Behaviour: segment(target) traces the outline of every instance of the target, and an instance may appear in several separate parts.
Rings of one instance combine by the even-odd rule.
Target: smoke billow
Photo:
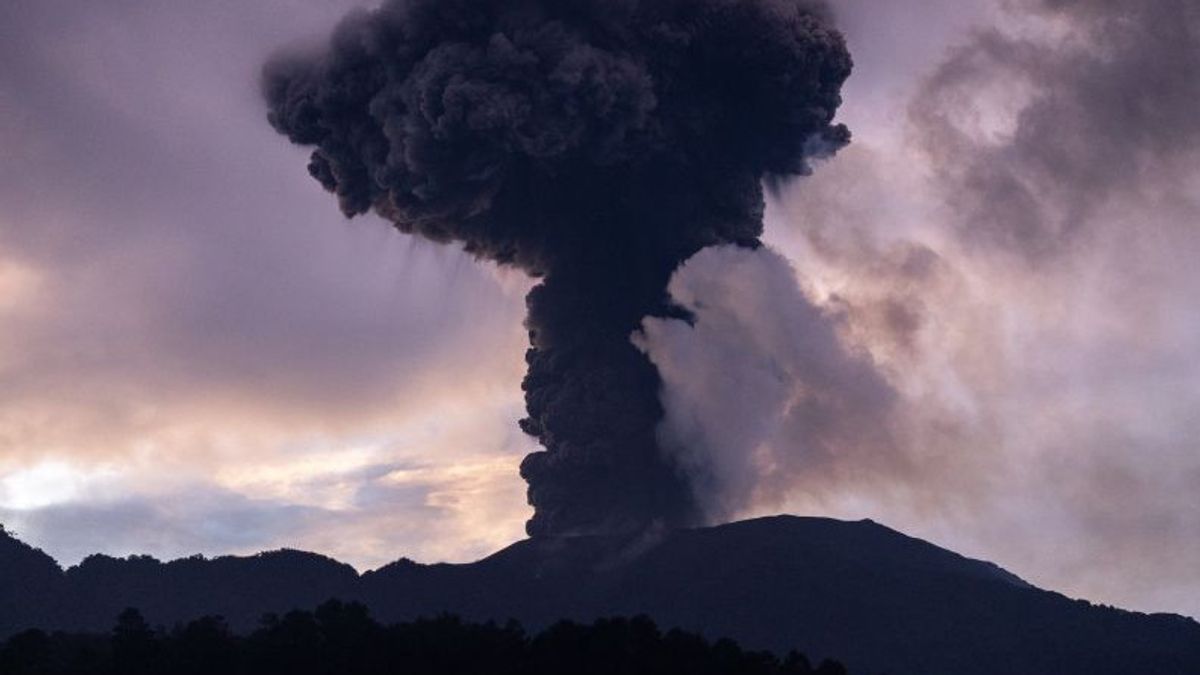
[[[899,397],[868,354],[848,347],[839,333],[841,317],[807,298],[788,260],[767,246],[754,250],[729,246],[706,249],[682,265],[669,283],[670,296],[693,315],[692,321],[648,317],[635,340],[657,367],[664,381],[665,418],[659,434],[664,446],[691,475],[706,521],[717,522],[743,514],[748,507],[778,504],[799,487],[811,495],[847,467],[862,475],[871,464],[894,476],[903,462],[890,422]]]
[[[308,170],[336,198],[347,217],[373,210],[402,230],[437,242],[458,243],[479,258],[517,267],[541,280],[528,296],[528,373],[523,384],[528,415],[520,425],[546,448],[525,458],[521,468],[536,513],[526,527],[531,535],[606,531],[694,522],[701,515],[689,480],[655,439],[662,413],[659,373],[629,339],[645,316],[683,316],[664,291],[674,268],[702,248],[720,243],[756,247],[762,230],[763,177],[808,173],[808,159],[833,153],[848,141],[849,132],[832,121],[851,62],[841,36],[829,26],[828,11],[806,0],[386,0],[380,9],[355,13],[343,20],[322,53],[278,56],[264,70],[270,124],[297,144],[315,146]]]

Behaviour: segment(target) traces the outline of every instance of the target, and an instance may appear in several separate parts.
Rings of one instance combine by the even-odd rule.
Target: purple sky
[[[727,251],[704,252],[677,274],[672,292],[711,299],[699,331],[648,325],[643,345],[664,373],[669,422],[725,470],[714,479],[723,518],[781,511],[871,518],[973,556],[992,559],[1037,585],[1130,608],[1200,613],[1200,318],[1197,313],[1200,194],[1200,12],[1189,0],[843,1],[835,3],[857,65],[841,116],[856,134],[854,146],[781,192],[768,209],[768,241],[777,253],[745,260]],[[305,170],[305,155],[267,127],[257,87],[257,70],[273,49],[324,34],[355,1],[8,0],[0,12],[0,521],[68,564],[88,553],[215,554],[289,546],[318,550],[366,569],[406,555],[424,561],[473,559],[519,537],[529,512],[515,467],[532,444],[520,431],[525,278],[477,263],[455,250],[409,239],[370,216],[347,222]],[[761,417],[721,419],[738,392],[761,397]],[[763,296],[793,298],[779,315],[752,311]],[[894,392],[885,415],[875,416],[870,386]],[[793,405],[815,390],[830,404],[816,409]]]

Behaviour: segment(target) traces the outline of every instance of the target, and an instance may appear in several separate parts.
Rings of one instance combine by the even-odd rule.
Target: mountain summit
[[[1200,623],[1174,615],[1149,615],[1094,605],[1040,589],[991,563],[970,559],[872,522],[777,516],[713,527],[625,536],[554,537],[523,540],[475,563],[421,565],[405,559],[359,576],[349,567],[318,555],[289,551],[208,560],[197,557],[165,563],[141,556],[124,560],[95,555],[63,573],[52,560],[10,538],[0,542],[0,627],[10,632],[26,626],[96,631],[107,630],[116,614],[129,605],[140,608],[152,624],[170,625],[205,614],[223,615],[236,629],[251,629],[263,613],[310,608],[330,596],[363,601],[381,621],[390,622],[447,612],[478,620],[515,618],[533,629],[565,617],[585,621],[602,616],[647,614],[663,626],[687,628],[712,637],[731,637],[750,648],[797,649],[817,658],[836,657],[857,675],[1048,675],[1149,673],[1200,674]]]

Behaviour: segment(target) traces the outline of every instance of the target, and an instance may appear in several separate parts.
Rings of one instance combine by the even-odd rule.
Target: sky
[[[1200,614],[1200,321],[1193,299],[1200,290],[1200,109],[1200,9],[1188,0],[840,0],[833,5],[856,62],[840,115],[855,142],[808,177],[774,187],[767,211],[767,249],[755,256],[727,248],[701,252],[678,271],[669,290],[701,314],[695,328],[650,319],[636,339],[664,376],[665,431],[722,470],[711,478],[721,520],[783,512],[874,520],[973,557],[990,559],[1039,586],[1132,609]],[[0,510],[0,523],[68,565],[89,554],[216,555],[289,547],[318,551],[367,570],[403,556],[426,562],[474,560],[522,537],[530,512],[516,466],[535,444],[521,433],[525,277],[408,237],[371,215],[347,221],[305,170],[306,150],[290,146],[267,125],[258,86],[260,65],[278,48],[317,40],[357,1],[8,0],[0,5]]]

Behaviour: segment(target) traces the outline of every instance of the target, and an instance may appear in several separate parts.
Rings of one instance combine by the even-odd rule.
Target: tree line
[[[518,623],[471,623],[449,615],[391,625],[377,623],[362,604],[331,600],[314,610],[264,616],[258,628],[245,636],[232,632],[221,617],[203,617],[167,630],[150,626],[137,609],[123,610],[110,634],[47,633],[36,629],[14,635],[0,647],[0,673],[7,675],[250,675],[366,675],[402,673],[412,675],[847,675],[842,665],[828,660],[814,666],[797,651],[780,658],[768,652],[745,650],[729,639],[710,641],[697,634],[676,630],[662,631],[647,617],[601,619],[588,625],[563,620],[536,634],[527,633]]]

